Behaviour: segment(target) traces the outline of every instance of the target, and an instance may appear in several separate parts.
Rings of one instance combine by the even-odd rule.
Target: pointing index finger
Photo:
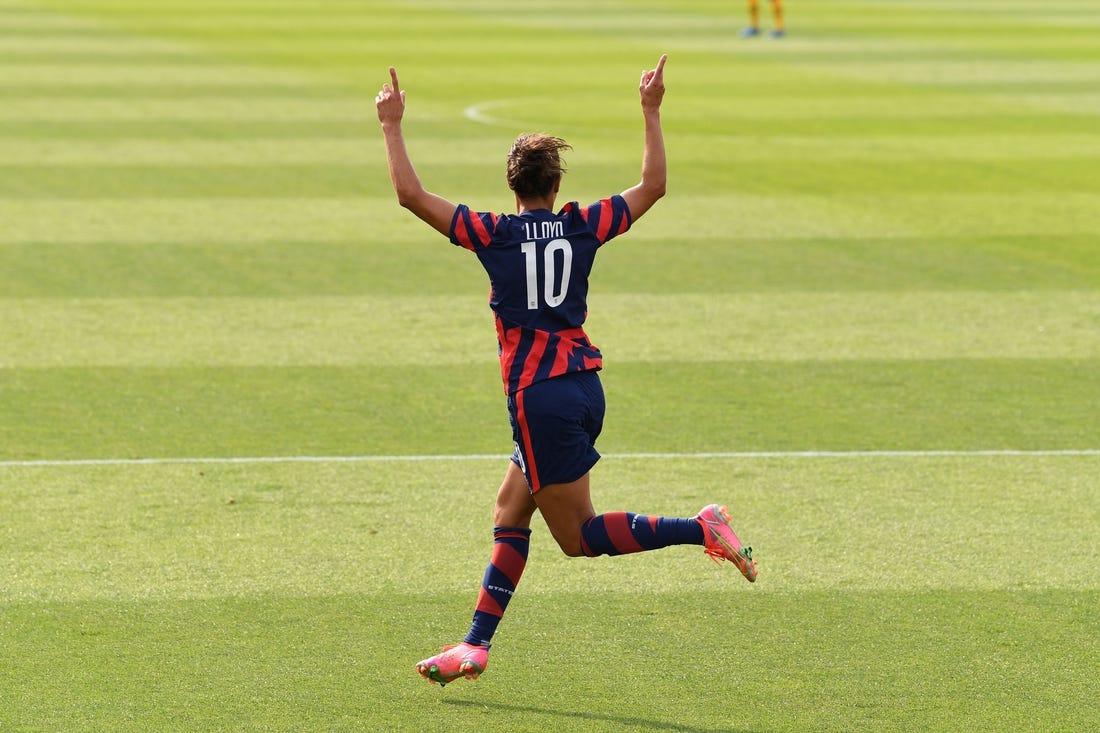
[[[400,89],[399,88],[397,73],[395,67],[390,66],[389,70],[391,78],[392,87],[395,94],[399,93]]]
[[[654,76],[661,76],[663,73],[663,69],[665,64],[667,60],[667,54],[662,54],[654,71]]]

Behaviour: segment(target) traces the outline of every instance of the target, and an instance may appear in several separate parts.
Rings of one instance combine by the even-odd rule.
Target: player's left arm
[[[396,70],[390,66],[391,83],[385,83],[376,98],[376,109],[382,128],[385,141],[390,178],[399,203],[442,234],[448,236],[456,205],[444,198],[425,189],[421,183],[413,165],[405,144],[402,128],[406,92],[399,87]]]
[[[630,211],[632,221],[636,221],[652,207],[666,193],[667,173],[667,163],[660,114],[660,109],[665,90],[663,78],[663,70],[667,57],[666,53],[660,57],[656,69],[642,72],[639,88],[645,131],[641,182],[621,193]]]

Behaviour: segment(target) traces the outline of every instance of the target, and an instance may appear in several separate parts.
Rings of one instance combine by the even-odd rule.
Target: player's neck
[[[522,214],[530,211],[541,210],[552,210],[556,199],[556,194],[541,198],[520,199],[517,195],[516,200],[516,209],[518,214]]]

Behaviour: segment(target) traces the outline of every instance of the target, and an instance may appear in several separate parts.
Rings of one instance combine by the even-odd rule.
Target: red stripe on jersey
[[[606,242],[610,231],[612,220],[613,207],[610,199],[604,199],[599,202],[600,214],[596,235],[598,239],[601,243]]]
[[[571,329],[563,329],[555,333],[563,338],[564,338],[583,343],[588,343],[587,336],[582,327],[578,327]],[[584,315],[587,319],[587,310]]]
[[[511,371],[518,347],[521,329],[517,327],[509,330],[505,329],[501,318],[497,316],[495,320],[500,350],[500,366],[506,394],[509,388]]]
[[[546,350],[549,334],[544,331],[535,331],[530,350],[524,362],[524,368],[520,380],[520,386],[526,386],[532,384],[536,379],[538,370]]]
[[[559,337],[555,359],[550,376],[558,376],[564,374],[568,371],[568,362],[574,351],[576,346],[588,346],[587,336],[582,328],[561,330],[555,334]]]
[[[487,246],[491,240],[491,236],[480,217],[471,213],[471,223],[475,231],[475,235],[479,243],[483,246]],[[495,228],[496,218],[494,214],[489,214]]]
[[[640,552],[645,549],[638,543],[630,529],[628,517],[625,512],[611,512],[604,515],[604,527],[613,545],[623,554]]]
[[[454,229],[454,236],[463,248],[473,251],[474,245],[471,239],[465,223],[465,218],[461,215],[457,217]]]
[[[624,214],[621,218],[620,225],[618,231],[614,234],[617,236],[623,234],[629,227],[630,223],[630,219],[629,215]]]
[[[515,394],[517,421],[523,443],[523,451],[531,492],[534,493],[541,488],[541,483],[531,441],[529,428],[526,420],[524,400],[525,394],[522,390]]]
[[[558,341],[555,357],[549,376],[552,377],[559,376],[568,372],[568,361],[574,346],[574,341],[563,339]]]

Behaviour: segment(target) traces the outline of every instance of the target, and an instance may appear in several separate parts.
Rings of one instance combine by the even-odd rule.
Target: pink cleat
[[[442,653],[419,662],[415,667],[420,675],[434,684],[438,683],[442,686],[462,677],[472,680],[477,679],[487,666],[489,646],[474,646],[464,642],[459,644],[443,647]]]
[[[749,582],[755,582],[757,573],[751,547],[743,546],[729,524],[731,518],[726,507],[712,504],[703,508],[695,518],[703,526],[705,541],[705,553],[717,563],[727,560],[735,564],[740,571]]]

